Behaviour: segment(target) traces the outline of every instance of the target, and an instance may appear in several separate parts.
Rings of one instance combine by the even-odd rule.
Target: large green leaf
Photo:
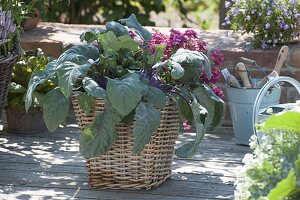
[[[205,69],[208,79],[212,78],[211,77],[211,66],[209,60],[206,55],[202,53],[197,51],[193,51],[186,49],[178,49],[176,53],[171,56],[171,60],[178,63],[183,67],[185,71],[184,76],[179,80],[186,81],[198,81],[200,80],[200,76],[203,68]]]
[[[139,43],[133,40],[130,36],[126,35],[125,35],[118,37],[111,31],[109,31],[105,33],[97,36],[101,45],[105,52],[105,55],[108,56],[112,54],[114,54],[121,49],[128,49],[132,51],[136,51],[139,47]]]
[[[143,150],[145,145],[149,143],[152,135],[156,131],[160,124],[160,111],[156,109],[152,106],[151,105],[140,102],[136,108],[135,123],[133,131],[134,138],[133,151],[134,154],[138,154]]]
[[[83,87],[88,94],[93,96],[96,97],[103,97],[107,95],[105,90],[98,85],[97,82],[96,82],[92,79],[88,77],[85,77],[83,80]]]
[[[261,130],[266,131],[273,129],[291,130],[292,131],[300,132],[300,113],[298,112],[290,111],[279,115],[275,115],[271,116],[263,123],[262,127],[260,127]]]
[[[139,43],[133,39],[129,36],[128,35],[124,35],[119,37],[118,38],[120,47],[122,48],[120,49],[129,49],[131,51],[135,51],[139,49]]]
[[[172,61],[170,61],[169,64],[172,67],[171,72],[171,76],[176,80],[177,80],[183,77],[185,73],[185,71],[179,63]]]
[[[87,60],[91,59],[93,61],[97,60],[99,57],[99,50],[94,45],[90,44],[81,44],[79,45],[75,45],[73,46],[69,49],[64,52],[56,61],[56,65],[59,65],[63,63],[68,61],[79,65],[84,64],[88,62],[92,62]]]
[[[129,35],[129,32],[128,31],[124,26],[117,22],[111,21],[112,22],[107,22],[105,26],[106,26],[106,30],[108,31],[112,31],[117,37],[124,35]]]
[[[179,97],[176,97],[177,106],[179,110],[180,116],[181,114],[186,121],[187,119],[187,123],[190,124],[192,124],[193,119],[194,117],[193,118],[193,113],[191,108],[188,102],[186,102],[183,98]]]
[[[78,100],[79,107],[87,114],[90,114],[90,112],[93,106],[94,106],[95,99],[96,98],[92,96],[87,93],[83,92],[84,93],[80,93],[77,98]]]
[[[105,109],[103,113],[97,115],[94,124],[91,125],[84,129],[81,135],[80,140],[80,151],[82,155],[86,158],[94,157],[99,156],[105,153],[110,150],[113,145],[117,140],[118,135],[115,128],[116,124],[120,122],[121,120],[120,116],[116,112],[106,100],[105,105]]]
[[[89,29],[85,31],[80,35],[80,40],[83,41],[85,40],[86,42],[90,43],[96,40],[97,40],[97,35],[105,32],[105,29]]]
[[[165,107],[166,103],[166,96],[164,92],[158,88],[150,86],[147,88],[149,88],[147,93],[145,97],[144,95],[144,99],[148,101],[148,103],[152,104],[157,107],[162,109],[163,108]]]
[[[183,158],[187,158],[193,156],[197,150],[199,146],[200,142],[201,142],[205,135],[205,128],[202,122],[201,118],[202,116],[200,115],[205,115],[205,108],[204,108],[198,103],[196,99],[194,99],[191,105],[192,113],[193,111],[194,120],[196,127],[196,135],[195,140],[187,143],[179,147],[179,148],[175,150],[175,154],[179,157]]]
[[[164,54],[164,51],[166,46],[165,45],[161,45],[159,46],[155,46],[155,52],[153,54],[147,55],[147,62],[149,65],[153,65],[160,61],[162,58]]]
[[[152,68],[156,70],[157,73],[160,72],[161,69],[166,66],[169,62],[170,61],[164,61],[162,62],[160,61],[156,63]]]
[[[72,62],[66,61],[58,66],[56,72],[58,80],[58,83],[62,92],[67,98],[70,97],[71,94],[75,84],[79,77],[84,77],[87,73],[93,63],[91,62],[87,62],[84,64],[77,64]]]
[[[120,48],[120,46],[119,41],[117,37],[112,31],[108,31],[108,32],[98,35],[98,38],[100,43],[102,47],[106,53],[104,54],[108,55],[110,53],[117,52]]]
[[[136,74],[132,74],[122,80],[116,79],[109,79],[108,77],[107,90],[108,96],[113,108],[117,110],[118,112],[124,116],[128,115],[137,105],[141,99],[142,97],[142,93],[143,89],[142,84],[139,79],[139,75]]]
[[[271,200],[280,200],[284,199],[289,196],[289,195],[292,191],[296,189],[297,186],[295,173],[293,168],[292,168],[289,173],[287,177],[279,182],[280,183],[277,183],[276,187],[269,192],[268,197]]]
[[[48,63],[44,71],[37,71],[33,73],[29,81],[26,95],[25,104],[25,108],[27,112],[32,103],[32,95],[34,91],[37,86],[43,83],[55,74],[56,65],[56,61],[51,61],[53,62]]]
[[[56,129],[65,119],[69,111],[70,99],[65,97],[57,87],[56,89],[49,91],[45,97],[43,104],[43,117],[48,130],[52,132],[56,130]]]
[[[33,92],[32,97],[33,101],[32,105],[33,103],[33,107],[42,107],[43,105],[46,94],[37,92]]]
[[[140,24],[139,23],[135,15],[133,13],[129,18],[125,19],[121,19],[120,21],[123,25],[124,24],[130,28],[133,28],[140,37],[145,41],[151,41],[152,37],[151,33],[147,30]]]
[[[225,115],[225,111],[226,107],[224,101],[213,92],[209,86],[205,85],[201,85],[201,86],[193,90],[194,93],[198,99],[199,103],[204,107],[205,107],[208,112],[207,116],[205,120],[205,126],[208,130],[213,131],[219,128],[221,125],[223,121]]]

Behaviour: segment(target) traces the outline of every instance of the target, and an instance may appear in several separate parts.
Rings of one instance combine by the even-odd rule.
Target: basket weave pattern
[[[14,54],[7,58],[1,59],[0,60],[0,117],[5,104],[5,103],[8,93],[8,86],[12,77],[12,72],[14,64],[16,63],[19,57],[19,55],[18,54]]]
[[[159,186],[162,183],[171,175],[172,156],[174,151],[175,142],[178,136],[178,126],[179,120],[177,107],[174,101],[169,100],[165,108],[161,112],[161,123],[159,128],[153,135],[150,142],[139,155],[135,155],[132,153],[133,143],[133,124],[127,125],[119,123],[116,128],[118,133],[118,140],[107,153],[98,157],[87,159],[88,180],[91,187],[98,188],[121,189],[148,189]],[[101,113],[104,109],[104,101],[101,99],[97,99],[94,107],[90,115],[86,115],[79,107],[77,99],[75,95],[73,95],[72,100],[73,106],[78,124],[81,130],[82,130],[89,124],[93,123],[96,113]]]

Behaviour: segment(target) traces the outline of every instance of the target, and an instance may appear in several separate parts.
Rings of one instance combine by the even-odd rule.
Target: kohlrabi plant
[[[151,45],[152,34],[138,23],[134,14],[129,17],[118,22],[107,22],[104,29],[93,29],[85,31],[80,37],[85,43],[74,46],[67,50],[56,60],[48,64],[44,70],[33,74],[29,83],[26,99],[26,110],[32,103],[32,94],[36,87],[48,80],[56,81],[59,86],[48,92],[43,103],[44,119],[49,130],[54,131],[65,119],[68,113],[71,96],[74,91],[81,91],[78,99],[81,109],[88,113],[91,106],[85,106],[87,101],[92,105],[96,98],[102,98],[105,102],[105,109],[103,113],[97,115],[94,123],[84,129],[80,138],[80,150],[83,156],[87,158],[101,155],[107,152],[116,141],[117,135],[115,128],[117,123],[134,122],[133,134],[134,138],[133,153],[138,154],[148,142],[160,123],[160,109],[164,107],[168,98],[174,99],[177,103],[180,113],[180,117],[194,122],[197,134],[194,140],[178,148],[175,153],[181,157],[190,157],[195,153],[199,144],[203,138],[206,130],[214,130],[219,127],[224,116],[225,105],[222,99],[215,94],[210,85],[205,83],[201,77],[204,71],[207,81],[212,77],[210,61],[203,52],[182,47],[175,50],[167,59],[164,55],[165,45]]]
[[[255,199],[268,200],[296,200],[300,199],[300,187],[299,183],[300,179],[300,113],[298,112],[289,111],[279,115],[274,115],[267,119],[259,129],[265,132],[265,134],[262,139],[262,143],[258,145],[255,137],[252,138],[251,147],[255,152],[252,154],[246,154],[243,160],[245,165],[240,169],[238,171],[236,185],[235,199],[240,200],[240,199],[251,200]]]

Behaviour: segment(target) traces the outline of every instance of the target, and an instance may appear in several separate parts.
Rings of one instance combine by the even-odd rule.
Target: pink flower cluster
[[[189,29],[182,33],[178,30],[170,29],[170,35],[167,35],[160,32],[157,32],[152,35],[152,39],[149,46],[150,50],[154,52],[155,47],[161,45],[165,45],[166,47],[164,51],[164,55],[163,60],[169,59],[172,54],[176,52],[180,48],[182,48],[197,51],[204,53],[207,53],[206,45],[207,46],[206,42],[200,40],[198,34],[193,30]],[[200,79],[205,83],[211,85],[212,88],[216,95],[222,98],[224,97],[223,91],[215,85],[218,80],[221,76],[221,72],[217,67],[221,65],[224,60],[224,56],[219,50],[215,50],[210,53],[211,64],[212,66],[211,70],[213,75],[209,81],[203,69]]]
[[[206,46],[207,44],[203,41],[199,40],[198,35],[194,30],[187,30],[183,33],[174,29],[169,30],[171,31],[169,36],[164,34],[160,32],[157,32],[152,35],[152,39],[150,45],[150,49],[154,50],[155,46],[161,45],[165,45],[166,47],[164,51],[164,60],[168,59],[174,53],[180,48],[181,48],[198,51],[201,52],[205,52],[206,50]]]

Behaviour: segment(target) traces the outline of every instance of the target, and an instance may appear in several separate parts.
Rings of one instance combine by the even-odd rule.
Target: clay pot
[[[16,133],[35,133],[40,132],[47,129],[43,119],[43,113],[41,109],[39,108],[30,108],[27,114],[25,110],[21,110],[9,108],[6,107],[6,111],[7,127],[7,132]]]
[[[36,28],[38,23],[40,19],[40,14],[38,10],[36,9],[35,9],[32,17],[27,18],[22,24],[23,30],[26,31]]]

